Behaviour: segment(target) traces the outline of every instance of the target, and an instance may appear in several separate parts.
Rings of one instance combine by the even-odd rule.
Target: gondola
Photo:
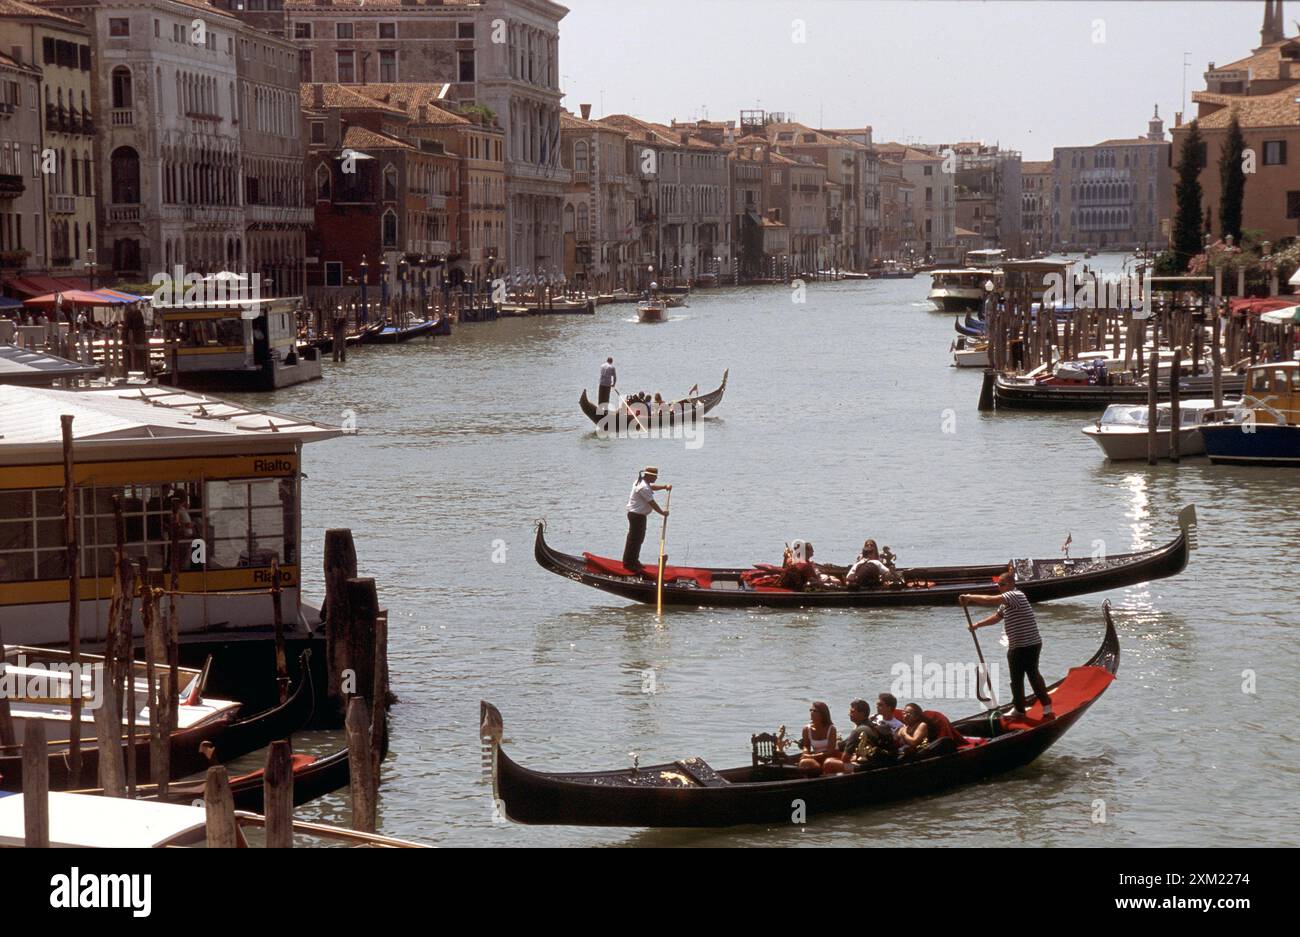
[[[314,689],[309,661],[310,651],[304,651],[300,661],[302,679],[283,703],[245,719],[233,718],[230,709],[211,719],[174,732],[170,736],[170,773],[172,777],[183,777],[203,771],[213,763],[227,762],[299,731],[310,721],[315,705]],[[48,758],[50,790],[67,790],[74,785],[68,762],[66,745],[51,745]],[[0,790],[22,791],[23,753],[0,750]],[[138,780],[151,781],[148,728],[137,725],[134,743],[129,746],[135,757]],[[84,739],[81,751],[81,782],[98,777],[98,749],[93,739]]]
[[[904,588],[842,589],[795,591],[773,587],[741,585],[741,576],[752,568],[665,567],[663,604],[698,607],[852,608],[890,606],[953,605],[962,593],[996,594],[997,588],[992,578],[1006,569],[1006,562],[994,564],[944,567],[901,567],[897,570],[910,585]],[[1017,585],[1031,601],[1038,602],[1108,590],[1179,574],[1188,562],[1196,517],[1195,506],[1189,505],[1178,514],[1180,532],[1171,542],[1148,551],[1093,557],[1015,560]],[[544,522],[538,522],[535,543],[535,559],[542,568],[585,585],[650,605],[656,602],[655,566],[646,566],[646,575],[631,575],[620,561],[585,553],[577,557],[551,549],[544,539]],[[821,569],[841,576],[845,568],[821,564]]]
[[[499,711],[487,701],[481,704],[481,735],[490,752],[495,801],[507,817],[519,823],[630,827],[720,827],[744,824],[789,824],[801,804],[803,822],[827,814],[935,793],[1017,769],[1035,760],[1073,726],[1116,678],[1121,651],[1108,604],[1104,603],[1105,636],[1093,658],[1050,687],[1056,719],[1043,722],[1041,705],[1036,700],[1022,719],[1008,720],[1010,704],[951,723],[964,739],[909,760],[835,776],[810,775],[784,759],[778,747],[764,752],[755,741],[750,765],[717,771],[698,757],[662,764],[601,772],[545,773],[525,768],[513,761],[500,746],[503,725]]]
[[[1115,403],[1146,404],[1150,398],[1146,383],[1089,384],[1078,382],[1061,382],[1000,373],[994,377],[993,398],[997,409],[1026,409],[1049,410],[1084,409],[1103,411],[1109,405]],[[1213,396],[1212,375],[1207,372],[1194,376],[1184,376],[1180,381],[1180,396],[1185,399]],[[1224,373],[1221,379],[1221,392],[1230,396],[1240,396],[1246,381],[1242,375]],[[1157,401],[1170,401],[1170,391],[1167,381],[1162,379],[1157,388]]]
[[[377,333],[385,327],[385,323],[381,322],[363,328],[359,331],[345,334],[345,345],[350,347],[367,341],[367,336]],[[303,344],[322,350],[329,350],[333,348],[333,338],[330,334],[307,341]]]
[[[405,342],[422,336],[433,337],[441,327],[443,321],[442,316],[431,320],[418,321],[404,326],[398,326],[394,324],[385,324],[376,330],[364,332],[361,340],[363,344],[393,344]]]
[[[350,780],[350,767],[346,748],[320,758],[308,755],[296,754],[292,756],[293,806],[300,806],[322,796],[347,786]],[[260,769],[229,778],[229,784],[236,809],[260,813],[264,812],[264,770]],[[199,779],[169,783],[166,797],[159,798],[156,784],[145,784],[137,786],[137,798],[145,800],[161,800],[168,803],[189,804],[204,798],[205,778]],[[103,788],[74,791],[83,794],[103,795]]]
[[[964,336],[983,338],[987,336],[987,325],[986,323],[967,314],[965,324],[954,318],[954,325],[955,331]]]
[[[674,402],[675,406],[668,410],[668,422],[671,426],[679,412],[699,410],[695,417],[706,415],[720,403],[726,388],[730,369],[725,369],[720,386],[711,392],[695,397],[689,397]],[[580,396],[579,404],[585,415],[598,427],[608,427],[608,416],[599,412],[596,405],[589,401],[585,387]],[[636,421],[627,419],[630,428],[635,428]],[[640,413],[640,418],[644,420],[647,416]]]

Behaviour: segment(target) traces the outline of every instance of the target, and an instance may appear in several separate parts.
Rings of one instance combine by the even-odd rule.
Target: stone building
[[[30,224],[41,224],[40,236],[32,242],[38,249],[27,259],[30,266],[57,275],[86,274],[94,260],[95,202],[94,138],[96,130],[95,114],[92,110],[91,42],[88,30],[77,19],[19,0],[0,0],[0,48],[13,58],[41,70],[40,98],[31,101],[43,114],[40,150],[48,158],[41,160],[51,171],[30,179],[42,191],[44,208],[31,216]]]
[[[956,243],[956,208],[955,173],[943,173],[943,157],[924,149],[896,143],[883,143],[875,147],[883,163],[887,161],[896,164],[906,182],[912,186],[916,229],[916,259],[944,263],[955,263],[961,260]]]
[[[42,230],[44,202],[40,168],[41,127],[39,87],[41,71],[0,51],[0,271],[11,274],[44,267],[47,255]]]
[[[636,207],[628,161],[627,132],[606,124],[590,120],[590,105],[583,104],[580,117],[565,113],[562,118],[562,161],[572,174],[564,208],[565,272],[567,278],[583,288],[604,290],[635,286],[638,245],[635,219]]]
[[[916,210],[916,185],[905,176],[902,161],[884,159],[880,161],[881,213],[880,248],[879,256],[881,260],[912,262],[921,256]]]
[[[976,141],[966,141],[949,144],[928,145],[924,148],[942,159],[952,160],[955,202],[955,225],[979,236],[982,248],[1001,248],[1013,253],[1019,249],[1021,237],[1021,153]]]
[[[1021,161],[1021,242],[1014,252],[1017,256],[1028,257],[1051,251],[1053,242],[1051,222],[1052,216],[1052,183],[1053,161]]]
[[[1054,148],[1050,225],[1056,250],[1103,249],[1113,250],[1160,249],[1167,243],[1172,191],[1170,148],[1157,111],[1148,123],[1148,133],[1142,137],[1113,139],[1091,146]]]
[[[371,315],[377,302],[399,295],[405,281],[409,300],[455,284],[451,262],[460,252],[460,159],[439,140],[441,124],[411,114],[404,101],[384,101],[364,93],[361,86],[318,83],[301,85],[302,115],[308,141],[305,171],[315,207],[315,223],[310,245],[313,261],[307,266],[307,294],[313,303],[329,308],[360,301],[364,284]]]
[[[1249,56],[1218,68],[1212,62],[1205,74],[1206,90],[1192,94],[1197,107],[1196,120],[1206,147],[1200,176],[1203,204],[1211,209],[1214,235],[1218,237],[1221,188],[1218,164],[1233,114],[1237,116],[1248,149],[1255,154],[1255,172],[1246,176],[1242,210],[1242,230],[1256,231],[1273,244],[1300,236],[1300,103],[1300,36],[1286,38],[1281,2],[1266,2],[1260,45]],[[1172,130],[1172,161],[1176,166],[1188,126],[1180,120]],[[1166,188],[1171,192],[1177,176],[1172,172]]]
[[[653,267],[655,277],[664,283],[683,283],[703,274],[729,275],[732,263],[730,192],[730,174],[726,148],[689,129],[676,129],[625,115],[610,115],[597,121],[627,133],[628,158],[636,201],[636,222],[640,230],[640,262],[637,276]]]
[[[481,291],[504,270],[506,219],[505,141],[503,132],[493,116],[482,109],[470,107],[460,114],[445,108],[444,85],[410,82],[392,84],[374,83],[347,88],[406,112],[412,127],[418,128],[420,138],[435,142],[456,157],[457,175],[449,191],[427,195],[432,202],[457,199],[458,208],[453,221],[448,275],[452,286],[469,280]]]
[[[100,269],[124,279],[140,281],[180,266],[188,273],[209,273],[227,269],[262,274],[262,292],[285,294],[301,290],[305,237],[311,214],[303,204],[295,49],[285,41],[253,29],[202,0],[50,0],[48,5],[81,20],[92,33],[93,111],[97,116],[99,219],[96,260]]]

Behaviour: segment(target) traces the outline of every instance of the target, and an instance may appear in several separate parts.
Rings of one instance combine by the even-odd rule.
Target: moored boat
[[[896,572],[908,585],[896,588],[883,587],[857,590],[842,588],[802,591],[746,583],[745,575],[766,567],[666,567],[662,592],[664,605],[700,607],[855,608],[885,606],[952,605],[962,593],[996,594],[993,578],[1007,568],[1005,561],[992,564],[942,567],[899,567]],[[1015,559],[1017,585],[1031,601],[1037,602],[1108,590],[1178,574],[1185,568],[1191,550],[1190,529],[1196,522],[1195,507],[1190,505],[1179,512],[1179,533],[1170,543],[1145,551],[1088,558]],[[654,576],[631,573],[620,561],[586,552],[575,556],[556,551],[545,542],[543,522],[538,522],[535,540],[535,559],[544,569],[587,586],[644,603],[656,603],[657,582]],[[847,568],[820,563],[822,571],[842,577]]]
[[[402,343],[420,337],[432,337],[437,334],[444,319],[440,316],[430,320],[413,321],[400,325],[391,322],[382,324],[380,328],[363,332],[361,339],[362,344],[391,344]]]
[[[927,298],[939,311],[948,312],[972,311],[981,308],[985,293],[984,284],[990,275],[990,271],[971,268],[937,269],[931,273],[932,285]]]
[[[1096,443],[1111,461],[1143,459],[1148,457],[1149,418],[1147,405],[1129,404],[1111,404],[1096,423],[1083,428],[1082,432]],[[1216,408],[1212,399],[1193,399],[1180,402],[1179,456],[1192,456],[1204,454],[1205,448],[1201,430],[1204,425],[1222,416],[1224,411]],[[1169,458],[1172,412],[1171,403],[1162,403],[1157,405],[1157,458]],[[1225,402],[1225,407],[1236,407],[1237,401]]]
[[[1247,395],[1230,420],[1201,427],[1206,453],[1214,464],[1228,464],[1291,467],[1300,468],[1300,362],[1292,361],[1252,365],[1246,376]]]
[[[1068,379],[1058,377],[1042,368],[1024,375],[996,374],[993,390],[995,405],[1000,409],[1102,409],[1110,403],[1126,403],[1145,404],[1149,398],[1147,384],[1112,373],[1104,373],[1095,383],[1090,379]],[[1212,375],[1208,371],[1183,377],[1179,381],[1180,395],[1189,398],[1206,396],[1212,393]],[[1225,373],[1222,377],[1221,388],[1223,393],[1231,395],[1241,394],[1245,379],[1239,375]],[[1162,379],[1157,386],[1157,401],[1169,401],[1170,395],[1168,383]]]
[[[910,758],[828,777],[799,769],[778,744],[760,747],[760,737],[751,737],[751,764],[717,771],[697,756],[662,764],[605,771],[549,773],[527,769],[508,756],[502,746],[503,722],[500,712],[485,700],[481,705],[481,736],[490,756],[494,798],[508,818],[519,823],[635,827],[719,827],[743,824],[789,824],[794,804],[802,804],[804,819],[928,794],[989,778],[1033,762],[1076,724],[1116,677],[1121,651],[1108,603],[1103,605],[1104,637],[1094,656],[1048,688],[1056,718],[1044,720],[1037,700],[1022,718],[1011,718],[1009,704],[951,722],[961,742],[949,738]]]

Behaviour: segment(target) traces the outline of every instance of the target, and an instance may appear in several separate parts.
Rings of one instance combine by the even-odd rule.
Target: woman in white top
[[[828,705],[821,701],[811,703],[810,712],[811,722],[804,727],[800,745],[802,753],[798,766],[820,772],[822,764],[829,755],[837,752],[837,731],[832,722]]]

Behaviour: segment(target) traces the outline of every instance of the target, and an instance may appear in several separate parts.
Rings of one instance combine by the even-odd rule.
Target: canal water
[[[358,433],[305,450],[304,556],[319,557],[326,527],[353,528],[361,574],[375,577],[390,617],[394,736],[380,803],[381,832],[443,845],[1297,845],[1299,828],[1277,796],[1300,783],[1293,699],[1299,663],[1296,560],[1300,526],[1293,471],[1212,466],[1202,458],[1178,465],[1110,464],[1080,431],[1090,414],[978,413],[979,371],[950,368],[953,317],[927,308],[928,279],[808,284],[804,297],[783,286],[699,291],[663,325],[636,324],[634,305],[601,306],[595,316],[541,317],[462,325],[447,339],[354,351],[321,380],[257,402],[333,423],[354,416]],[[545,518],[549,543],[570,553],[621,554],[626,498],[639,468],[653,463],[674,487],[667,538],[671,563],[708,565],[779,562],[785,541],[811,539],[822,562],[848,562],[868,535],[893,548],[905,566],[1057,556],[1069,536],[1072,556],[1142,549],[1174,538],[1179,508],[1197,505],[1200,547],[1180,577],[1039,606],[1047,680],[1088,659],[1101,640],[1103,598],[1113,602],[1123,652],[1118,680],[1079,724],[1031,767],[940,796],[781,826],[713,831],[642,831],[520,826],[496,821],[480,766],[479,699],[491,700],[503,712],[508,750],[518,762],[544,770],[588,770],[701,756],[716,768],[749,763],[749,735],[786,725],[796,737],[812,700],[826,700],[843,730],[849,701],[891,689],[897,665],[972,661],[975,653],[959,608],[844,611],[671,610],[659,625],[653,611],[545,572],[532,559],[533,521]],[[614,356],[622,388],[680,397],[693,383],[708,391],[731,369],[725,398],[695,439],[599,439],[577,405],[607,355]],[[303,809],[307,817],[346,818],[345,794]],[[982,710],[968,698],[926,701],[954,717]],[[307,594],[322,595],[319,563],[306,564]],[[990,661],[1002,656],[993,629],[981,632]],[[652,563],[660,528],[653,521],[642,558]],[[1089,261],[1118,271],[1121,257]]]

